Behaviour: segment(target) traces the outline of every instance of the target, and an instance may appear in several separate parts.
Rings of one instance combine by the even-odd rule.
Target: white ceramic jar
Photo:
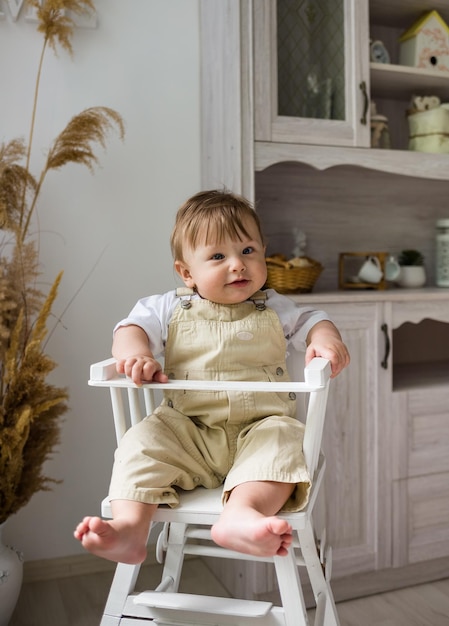
[[[436,286],[449,287],[449,219],[439,219],[436,223]]]

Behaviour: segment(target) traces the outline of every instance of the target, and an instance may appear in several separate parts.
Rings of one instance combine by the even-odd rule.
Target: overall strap
[[[176,290],[176,296],[178,297],[189,296],[194,295],[195,292],[194,289],[186,287],[178,287]]]
[[[180,298],[181,301],[180,304],[182,308],[186,309],[191,307],[191,297],[196,293],[192,288],[184,287],[178,287],[176,290],[176,296]]]
[[[259,290],[248,300],[250,300],[254,303],[257,310],[262,311],[266,309],[266,305],[265,303],[267,299],[267,295],[266,292]]]
[[[184,287],[178,287],[176,290],[176,296],[181,299],[181,308],[190,308],[191,304],[191,297],[195,294],[195,290],[190,288]],[[265,310],[266,307],[265,302],[267,299],[267,295],[265,291],[259,290],[248,299],[254,303],[257,310]]]

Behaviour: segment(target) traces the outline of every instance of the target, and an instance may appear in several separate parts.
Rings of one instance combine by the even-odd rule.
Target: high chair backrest
[[[296,393],[299,405],[304,406],[302,399],[306,397],[306,412],[304,421],[306,425],[303,446],[304,454],[309,473],[313,477],[317,466],[321,448],[321,443],[331,369],[329,361],[322,358],[314,358],[304,369],[304,381],[282,382],[220,381],[172,380],[167,383],[149,383],[138,387],[129,379],[116,373],[115,359],[111,358],[91,365],[89,385],[110,388],[116,436],[118,442],[130,426],[137,423],[153,412],[155,405],[154,391],[170,387],[175,389],[221,391],[264,391]],[[298,371],[297,362],[303,363],[304,354],[290,355],[289,371],[293,374]]]

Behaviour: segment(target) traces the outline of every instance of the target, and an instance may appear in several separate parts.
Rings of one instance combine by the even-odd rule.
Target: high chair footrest
[[[272,607],[272,603],[260,601],[251,601],[232,598],[209,596],[181,593],[145,591],[137,595],[134,599],[134,603],[152,608],[156,608],[177,611],[213,613],[220,615],[229,615],[241,617],[261,617],[266,615]]]

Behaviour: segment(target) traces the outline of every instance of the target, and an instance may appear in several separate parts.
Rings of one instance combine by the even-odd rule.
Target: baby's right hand
[[[124,374],[131,379],[135,384],[140,386],[144,383],[153,381],[163,383],[168,381],[168,377],[162,371],[162,367],[160,363],[152,357],[145,355],[137,355],[117,360],[116,367],[118,374]]]

